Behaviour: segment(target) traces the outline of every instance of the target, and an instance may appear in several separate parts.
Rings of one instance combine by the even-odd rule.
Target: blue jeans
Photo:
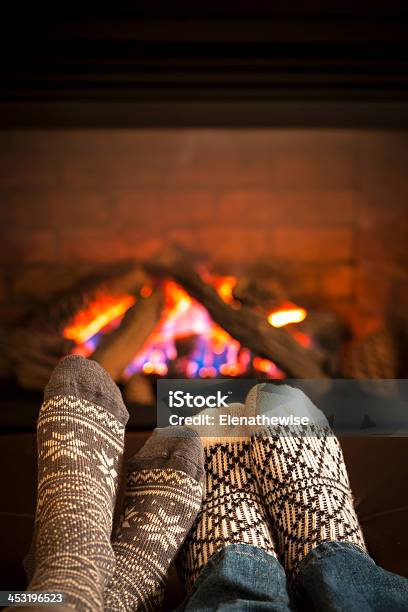
[[[377,566],[373,560],[351,543],[324,542],[308,554],[301,564],[296,584],[296,593],[287,580],[284,570],[279,561],[258,548],[243,544],[229,545],[211,557],[198,578],[190,594],[179,610],[186,612],[222,611],[247,612],[268,610],[278,612],[285,612],[297,610],[315,610],[327,612],[363,612],[367,611],[390,612],[408,611],[408,579],[391,573]]]

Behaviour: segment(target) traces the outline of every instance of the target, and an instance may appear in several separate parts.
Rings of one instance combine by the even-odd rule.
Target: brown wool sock
[[[185,428],[170,427],[163,429],[156,429],[144,446],[128,465],[128,475],[123,512],[119,529],[113,541],[116,560],[116,571],[105,593],[105,611],[156,610],[160,609],[169,568],[197,515],[202,499],[203,463],[203,448],[199,437],[196,433]]]
[[[112,517],[117,487],[117,478],[123,453],[125,425],[129,417],[119,390],[108,374],[97,363],[78,356],[68,356],[57,366],[45,390],[44,401],[39,414],[37,430],[38,452],[38,492],[33,543],[25,565],[30,579],[27,590],[64,593],[66,606],[81,611],[103,610],[103,594],[106,583],[114,571],[115,560],[110,541],[112,526]]]

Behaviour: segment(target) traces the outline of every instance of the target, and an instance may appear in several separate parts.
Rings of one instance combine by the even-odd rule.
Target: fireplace
[[[404,469],[407,448],[408,278],[407,257],[408,141],[407,66],[408,14],[401,2],[371,2],[369,10],[360,3],[335,0],[331,3],[199,2],[140,2],[131,7],[58,5],[57,12],[47,5],[4,6],[0,71],[0,424],[3,471],[0,529],[4,549],[0,564],[4,588],[20,592],[27,585],[21,562],[30,546],[36,500],[36,423],[45,385],[62,356],[76,353],[99,361],[118,384],[129,412],[123,468],[157,426],[169,424],[170,391],[222,389],[225,402],[242,400],[258,379],[298,386],[325,415],[342,447],[359,516],[370,553],[377,564],[402,576],[408,575]],[[184,597],[172,575],[162,610],[175,610]]]
[[[158,377],[256,376],[279,379],[289,376],[302,377],[302,366],[292,371],[293,363],[305,364],[304,376],[397,377],[404,374],[406,331],[406,198],[408,194],[404,163],[408,148],[408,138],[391,131],[268,129],[168,129],[10,131],[1,135],[2,169],[1,249],[2,379],[6,388],[40,391],[53,365],[64,354],[75,351],[89,356],[94,354],[124,387],[129,403],[152,403],[152,382]],[[284,337],[285,351],[294,351],[290,366],[277,347]],[[138,324],[138,310],[144,311]]]
[[[406,376],[407,318],[407,152],[406,55],[407,21],[402,7],[375,5],[369,14],[356,3],[335,2],[323,10],[311,1],[301,7],[242,3],[233,8],[178,2],[170,10],[161,3],[140,3],[130,10],[112,12],[70,8],[56,12],[35,10],[26,21],[9,6],[3,40],[8,60],[0,69],[0,382],[2,389],[0,423],[13,424],[20,417],[32,427],[41,392],[56,362],[65,354],[76,352],[99,360],[121,386],[139,426],[144,406],[151,420],[154,382],[159,377],[357,378],[393,378]]]

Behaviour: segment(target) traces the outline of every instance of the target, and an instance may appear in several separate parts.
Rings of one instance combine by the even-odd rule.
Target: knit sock
[[[246,544],[258,547],[275,556],[274,546],[268,524],[267,514],[262,501],[255,478],[251,470],[250,449],[250,437],[247,428],[218,428],[209,426],[197,428],[203,443],[205,455],[205,482],[203,503],[195,523],[183,546],[178,561],[179,570],[189,590],[211,556],[221,549],[231,544]],[[245,407],[241,404],[229,405],[228,412],[233,416],[245,415]],[[219,410],[211,409],[202,413],[217,420]]]
[[[124,507],[119,529],[113,543],[116,559],[116,571],[105,593],[105,610],[117,611],[146,610],[159,610],[169,567],[197,516],[201,504],[204,469],[203,448],[199,437],[195,432],[185,428],[170,427],[163,429],[156,429],[144,446],[128,465],[128,476]]]
[[[95,362],[76,356],[70,356],[59,362],[45,390],[44,401],[39,414],[37,430],[38,452],[38,493],[33,542],[26,564],[27,574],[34,570],[28,587],[29,591],[52,591],[65,594],[65,605],[80,611],[95,611],[103,609],[103,590],[114,570],[115,560],[110,541],[112,526],[112,517],[124,442],[124,431],[128,416],[119,390],[107,373]]]
[[[277,387],[273,385],[259,385],[250,392],[247,401],[248,411],[272,417],[278,414],[309,415],[311,424],[304,426],[285,426],[267,427],[252,437],[252,461],[255,474],[272,519],[278,548],[284,567],[290,575],[295,576],[301,562],[310,551],[325,541],[340,541],[353,543],[366,552],[364,540],[355,510],[347,472],[339,442],[328,425],[324,416],[300,390],[287,387]],[[274,408],[267,412],[268,404]]]

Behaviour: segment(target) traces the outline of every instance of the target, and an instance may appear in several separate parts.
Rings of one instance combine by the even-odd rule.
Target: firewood
[[[91,358],[99,362],[112,377],[114,380],[118,381],[126,367],[127,367],[153,331],[160,319],[162,303],[162,297],[161,290],[156,289],[148,298],[139,297],[135,305],[130,308],[123,319],[121,325],[115,330],[103,338],[100,344],[92,355]]]
[[[257,306],[270,309],[278,306],[283,302],[289,300],[281,284],[276,278],[267,282],[261,282],[248,277],[244,277],[239,279],[232,291],[234,298],[238,300],[243,304],[250,306]]]
[[[271,360],[291,378],[327,378],[319,359],[314,352],[304,348],[283,328],[274,328],[267,321],[264,316],[244,305],[239,309],[235,309],[221,300],[216,291],[212,286],[204,282],[188,261],[177,249],[171,248],[144,265],[149,272],[162,276],[170,275],[194,298],[198,300],[208,311],[213,320],[217,323],[244,346],[248,348],[255,354]]]
[[[22,387],[31,390],[42,390],[49,379],[53,370],[61,358],[71,352],[74,346],[73,342],[64,338],[57,334],[28,327],[16,329],[9,337],[7,349],[7,355],[12,367],[17,380]]]
[[[344,322],[334,313],[329,311],[308,309],[306,318],[301,322],[294,324],[289,324],[286,329],[290,331],[300,332],[313,339],[317,361],[325,361],[325,371],[331,375],[335,375],[338,369],[341,348],[344,342],[349,336],[350,331]],[[273,310],[277,310],[292,303],[279,280],[274,278],[261,281],[246,277],[239,279],[232,292],[234,297],[246,306],[253,307],[266,316]]]
[[[111,296],[118,296],[126,294],[135,294],[139,291],[141,287],[149,282],[149,279],[143,267],[139,264],[132,262],[126,262],[116,274],[105,280],[97,286],[97,290]]]
[[[32,324],[39,329],[60,333],[79,311],[85,308],[90,303],[102,295],[118,296],[126,294],[137,294],[143,285],[149,280],[142,266],[133,262],[130,261],[108,267],[104,274],[98,269],[82,278],[71,287],[52,300],[45,308],[40,310],[32,320]]]
[[[5,358],[20,385],[24,388],[32,390],[42,390],[47,382],[53,370],[61,358],[71,352],[75,345],[72,341],[68,340],[63,337],[64,328],[80,310],[86,307],[89,302],[101,295],[119,296],[125,294],[136,294],[144,284],[148,283],[148,278],[142,266],[133,262],[126,262],[119,265],[109,266],[103,277],[100,270],[81,279],[33,317],[27,327],[15,329],[7,338],[7,345],[4,351]]]

